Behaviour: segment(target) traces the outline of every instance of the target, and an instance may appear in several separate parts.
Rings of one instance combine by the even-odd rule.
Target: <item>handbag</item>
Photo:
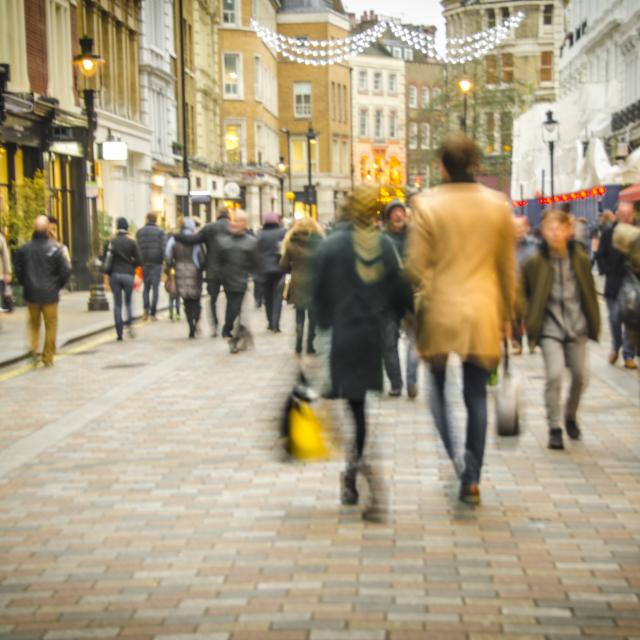
[[[633,330],[640,330],[640,279],[634,271],[627,267],[627,272],[624,277],[622,285],[617,298],[617,303],[621,320],[629,328]]]
[[[109,242],[102,267],[102,272],[109,276],[113,267],[113,253],[112,244],[113,243]]]
[[[520,435],[521,431],[520,406],[520,398],[521,394],[520,385],[509,369],[509,350],[506,338],[503,345],[504,355],[503,362],[504,372],[495,394],[496,425],[498,436],[511,437]]]
[[[169,295],[173,297],[177,295],[177,289],[175,275],[174,270],[170,270],[167,274],[164,285],[165,290]]]

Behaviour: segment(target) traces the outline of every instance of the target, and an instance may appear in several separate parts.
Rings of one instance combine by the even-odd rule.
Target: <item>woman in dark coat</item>
[[[264,226],[257,236],[257,249],[260,268],[259,280],[262,290],[268,324],[268,330],[278,333],[280,332],[280,319],[282,304],[283,275],[279,264],[280,260],[281,244],[287,231],[280,226],[278,214],[270,213],[265,216]]]
[[[296,341],[295,350],[298,355],[302,353],[305,319],[308,318],[307,348],[308,355],[316,353],[314,346],[316,323],[315,314],[311,304],[311,271],[313,258],[324,236],[318,224],[311,217],[305,217],[298,221],[285,237],[282,250],[283,254],[280,263],[281,270],[291,273],[291,280],[288,288],[287,301],[294,305],[296,313]]]
[[[188,245],[172,237],[167,243],[166,252],[166,259],[167,265],[174,264],[177,296],[182,298],[189,328],[189,338],[195,338],[201,311],[202,267],[204,263],[201,245]],[[196,226],[192,218],[188,217],[183,220],[181,232],[186,235],[195,234]]]
[[[396,311],[400,314],[411,307],[412,298],[410,289],[400,274],[400,263],[389,239],[384,237],[376,225],[379,207],[377,188],[363,185],[355,188],[350,196],[345,213],[347,221],[336,228],[319,249],[314,265],[313,300],[319,326],[323,329],[331,329],[330,373],[333,397],[346,399],[354,417],[356,429],[355,446],[347,462],[347,468],[342,479],[342,504],[357,504],[356,476],[359,470],[365,473],[371,485],[371,468],[363,463],[366,434],[365,399],[367,391],[383,391],[383,325],[386,312]],[[373,505],[364,515],[375,520],[384,514],[371,486]]]

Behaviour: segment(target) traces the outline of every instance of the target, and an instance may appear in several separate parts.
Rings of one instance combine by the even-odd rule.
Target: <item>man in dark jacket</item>
[[[166,242],[165,232],[157,226],[157,215],[151,211],[147,216],[147,221],[144,227],[138,230],[136,237],[142,259],[142,267],[144,288],[143,292],[144,320],[156,320],[156,314],[159,289],[162,273],[162,267]]]
[[[607,304],[612,342],[612,350],[609,356],[609,361],[612,366],[616,363],[621,347],[623,352],[624,366],[629,369],[636,369],[635,355],[635,349],[629,337],[627,329],[621,322],[617,299],[626,271],[626,257],[613,246],[613,234],[618,223],[633,224],[634,218],[633,204],[629,202],[619,202],[616,214],[616,222],[603,230],[596,256],[596,261],[601,273],[605,275],[605,283],[604,296]]]
[[[60,246],[48,237],[49,221],[47,216],[41,215],[36,218],[32,240],[20,248],[15,255],[15,276],[24,289],[24,297],[28,306],[28,323],[30,335],[32,358],[36,361],[39,345],[39,334],[41,318],[44,318],[45,330],[45,339],[42,360],[45,367],[52,367],[56,348],[59,290],[63,288],[70,274],[69,265]]]
[[[220,260],[220,242],[229,232],[230,221],[229,210],[225,207],[218,209],[216,222],[207,224],[194,235],[179,234],[175,237],[184,244],[204,244],[206,248],[206,266],[207,288],[210,298],[211,315],[213,328],[212,334],[215,338],[218,333],[218,318],[216,304],[222,284]]]
[[[261,267],[260,277],[265,305],[266,315],[268,323],[268,330],[276,333],[280,333],[280,319],[282,307],[283,275],[280,267],[281,245],[287,231],[280,225],[278,214],[270,213],[265,216],[264,226],[259,232],[257,238],[257,249]]]
[[[218,248],[219,258],[218,262],[219,272],[227,299],[225,322],[222,333],[223,338],[230,338],[234,323],[240,313],[244,296],[248,285],[249,274],[257,272],[259,267],[257,255],[257,240],[247,232],[247,216],[245,212],[237,209],[234,213],[234,221],[229,227],[229,232],[220,238]]]
[[[549,210],[544,215],[542,227],[544,242],[539,253],[530,258],[523,267],[523,292],[526,298],[526,326],[530,344],[534,346],[540,344],[546,371],[545,397],[549,436],[548,448],[563,449],[562,421],[570,438],[576,440],[582,436],[577,421],[577,413],[581,395],[586,385],[588,368],[586,347],[588,339],[597,340],[600,326],[599,308],[589,258],[578,244],[569,240],[573,232],[570,215],[558,210]],[[571,371],[571,385],[563,416],[561,406],[562,379],[566,365]]]

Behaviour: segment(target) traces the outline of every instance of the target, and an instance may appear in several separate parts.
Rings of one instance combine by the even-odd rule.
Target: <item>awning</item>
[[[640,201],[640,182],[639,184],[635,184],[623,190],[619,194],[618,199],[621,201],[633,202]]]

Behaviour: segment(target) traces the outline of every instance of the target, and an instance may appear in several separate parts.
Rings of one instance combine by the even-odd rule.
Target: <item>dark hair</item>
[[[217,219],[224,218],[228,218],[230,217],[230,213],[228,207],[224,206],[221,206],[217,211],[217,216],[216,214]]]
[[[146,217],[148,223],[155,224],[157,221],[157,214],[154,212],[149,212]]]
[[[479,148],[475,142],[464,134],[460,132],[448,133],[443,140],[438,153],[441,160],[452,182],[472,182],[474,179],[474,174],[480,166],[481,153]]]
[[[560,209],[547,208],[542,214],[542,223],[546,222],[548,219],[553,218],[557,219],[561,224],[565,224],[567,225],[571,224],[571,216],[567,212]]]

